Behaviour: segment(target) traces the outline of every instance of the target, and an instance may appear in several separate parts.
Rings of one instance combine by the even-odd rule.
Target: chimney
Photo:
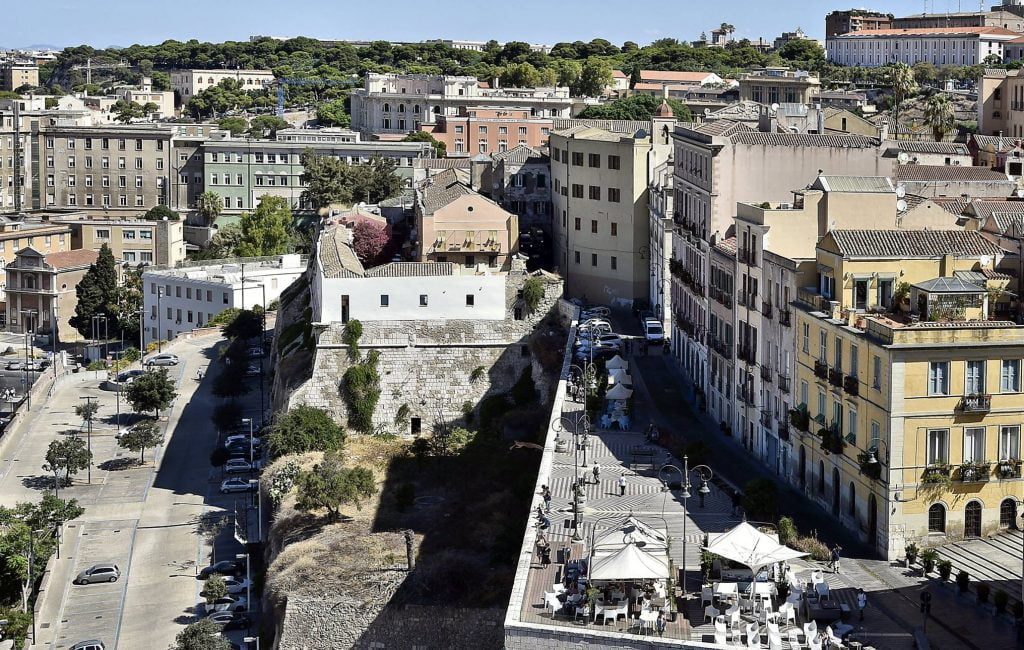
[[[817,122],[817,133],[821,135],[825,134],[825,120],[822,106],[819,102],[816,106]]]
[[[668,84],[663,84],[662,89],[662,95],[664,100],[667,100],[669,97],[669,91]]]
[[[946,254],[942,256],[940,273],[942,277],[953,277],[954,271],[954,254]]]
[[[889,124],[887,120],[882,123],[879,129],[879,138],[881,142],[883,142],[889,139]]]

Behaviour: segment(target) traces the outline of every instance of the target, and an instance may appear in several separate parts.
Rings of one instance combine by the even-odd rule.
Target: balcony
[[[856,376],[848,375],[843,379],[843,388],[850,396],[859,396],[859,380]]]
[[[781,308],[783,309],[779,309],[779,321],[782,326],[787,327],[791,327],[791,311],[788,309]]]
[[[991,395],[972,394],[963,397],[957,407],[957,410],[964,413],[988,413],[991,409]]]
[[[782,441],[786,442],[790,440],[789,423],[782,419],[778,419],[776,423],[776,429],[778,438]]]
[[[761,365],[760,372],[763,382],[771,383],[773,379],[773,374],[772,370],[769,366]]]
[[[945,484],[949,482],[952,470],[950,465],[942,463],[937,463],[927,466],[922,475],[922,483],[927,484]]]
[[[965,483],[981,483],[986,482],[990,479],[991,464],[987,462],[964,462],[958,469],[956,480]]]
[[[713,350],[726,359],[731,360],[732,358],[732,344],[717,337],[711,337],[711,341],[710,343]]]
[[[752,349],[746,346],[739,345],[737,349],[737,358],[749,364],[754,364],[755,362],[754,355]]]
[[[1017,479],[1021,478],[1021,463],[1020,459],[1006,459],[999,461],[996,465],[996,474],[1000,480],[1009,479]]]
[[[814,365],[814,370],[815,376],[821,379],[828,379],[828,368],[827,364],[823,361],[819,360],[815,360]]]
[[[766,319],[771,319],[773,316],[773,307],[770,301],[762,301],[762,313]]]
[[[738,292],[736,298],[736,302],[737,306],[746,306],[746,297],[744,293]]]
[[[761,425],[767,429],[771,428],[773,419],[772,414],[770,410],[762,410],[760,416],[760,421]]]
[[[800,407],[795,409],[791,409],[789,413],[790,421],[795,428],[806,433],[810,430],[810,417],[805,407]]]
[[[790,378],[780,372],[777,377],[777,382],[780,390],[785,393],[790,393]]]
[[[842,388],[843,384],[843,374],[840,369],[830,368],[828,371],[828,380],[831,385],[838,388]]]

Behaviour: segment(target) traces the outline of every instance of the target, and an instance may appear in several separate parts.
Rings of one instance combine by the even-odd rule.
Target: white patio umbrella
[[[667,556],[663,548],[659,554],[648,553],[633,543],[629,543],[613,553],[594,560],[590,572],[590,580],[653,580],[669,578],[669,568]]]
[[[632,395],[633,391],[629,389],[622,383],[618,383],[605,394],[606,399],[611,400],[627,400]]]
[[[779,543],[773,538],[744,521],[710,542],[704,550],[749,567],[755,580],[761,569],[779,562],[787,561],[808,555],[806,553],[797,551]]]
[[[638,519],[632,514],[617,523],[595,534],[592,544],[595,553],[601,550],[615,550],[629,544],[642,545],[644,550],[661,549],[667,548],[667,534],[665,530],[650,525]]]
[[[628,362],[618,355],[616,355],[607,362],[605,366],[607,370],[618,369],[628,369]]]

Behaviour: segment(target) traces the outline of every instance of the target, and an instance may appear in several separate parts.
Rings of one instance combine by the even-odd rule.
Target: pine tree
[[[111,329],[117,327],[117,309],[116,305],[118,278],[116,263],[109,247],[103,243],[99,252],[97,260],[90,267],[76,287],[77,304],[75,314],[68,322],[84,337],[89,338],[93,337],[92,320],[95,315],[107,315]]]

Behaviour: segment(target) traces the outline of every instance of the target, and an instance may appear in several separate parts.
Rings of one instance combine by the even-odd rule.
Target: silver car
[[[97,564],[79,573],[73,582],[78,585],[105,582],[116,582],[120,576],[120,571],[118,566],[114,564]]]
[[[179,359],[177,355],[168,353],[162,353],[149,358],[145,363],[146,366],[173,366],[179,364]]]

